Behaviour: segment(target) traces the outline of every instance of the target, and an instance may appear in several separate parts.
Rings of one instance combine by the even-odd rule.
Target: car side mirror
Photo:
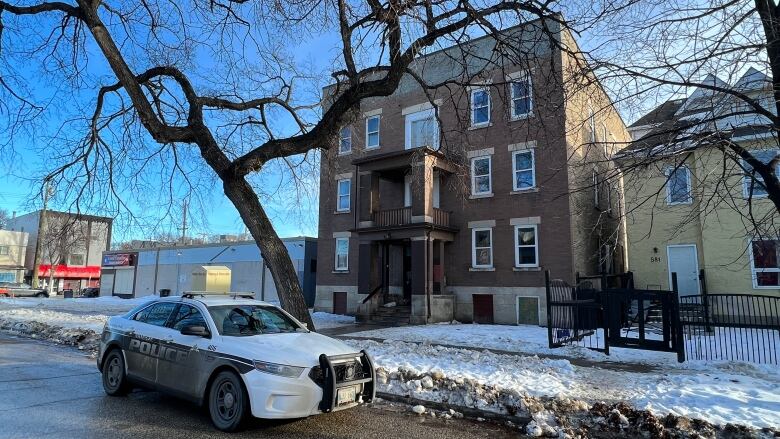
[[[210,334],[209,330],[205,327],[201,325],[189,325],[183,327],[180,331],[182,335],[186,335],[197,336],[206,338],[210,338]]]
[[[308,323],[302,323],[302,326],[306,329],[308,329]]]

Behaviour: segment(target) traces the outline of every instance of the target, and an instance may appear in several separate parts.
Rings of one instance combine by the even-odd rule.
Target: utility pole
[[[43,207],[39,218],[38,235],[36,241],[34,259],[34,264],[32,276],[32,288],[38,288],[39,282],[39,273],[41,258],[41,248],[42,242],[45,236],[47,225],[47,209],[48,201],[53,192],[48,179],[44,179],[43,200]],[[50,271],[54,270],[53,264],[50,264]]]
[[[183,223],[182,227],[181,244],[185,244],[186,233],[187,227],[187,216],[188,204],[186,198],[183,203]]]

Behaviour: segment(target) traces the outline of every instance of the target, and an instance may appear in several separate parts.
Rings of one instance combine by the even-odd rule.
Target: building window
[[[485,156],[481,157],[472,158],[471,168],[472,180],[472,195],[481,195],[490,194],[492,190],[491,163],[491,156]]]
[[[334,267],[336,271],[348,271],[349,242],[349,238],[336,238],[335,241],[335,267]]]
[[[492,228],[474,228],[472,231],[472,266],[475,268],[493,268],[492,249]]]
[[[378,148],[380,145],[380,116],[371,116],[366,119],[366,149]]]
[[[9,251],[9,246],[0,246],[0,256],[5,256],[9,255],[10,249]]]
[[[754,172],[752,167],[746,162],[742,160],[742,165],[745,172],[743,179],[743,194],[745,198],[762,198],[767,196],[767,192],[762,177],[756,172]],[[756,159],[764,163],[768,163],[778,155],[780,151],[776,150],[752,150],[751,153]],[[780,164],[776,168],[776,172],[780,174]]]
[[[515,226],[515,267],[539,267],[538,256],[538,250],[537,229],[537,225],[525,225],[521,226]]]
[[[778,264],[778,250],[780,247],[780,241],[776,240],[755,240],[751,242],[751,268],[754,288],[776,288],[780,287],[780,267]]]
[[[511,118],[515,119],[528,116],[532,111],[532,88],[530,75],[526,72],[517,79],[512,80],[510,84],[511,102]]]
[[[338,189],[337,211],[344,212],[350,210],[351,179],[342,179],[337,182]]]
[[[534,151],[531,149],[528,150],[518,151],[513,152],[513,167],[514,171],[513,186],[513,191],[518,191],[530,189],[535,187],[535,168]]]
[[[85,258],[83,254],[70,254],[68,260],[68,265],[80,266],[85,264]]]
[[[412,175],[404,175],[404,207],[411,207],[412,199]]]
[[[471,102],[471,126],[479,126],[489,124],[490,120],[490,114],[491,106],[489,89],[485,88],[473,89],[470,94]]]
[[[339,154],[347,154],[351,153],[352,147],[352,135],[350,127],[343,127],[340,131]]]
[[[438,139],[438,126],[435,115],[435,109],[429,109],[406,115],[405,120],[405,148],[408,149],[423,147],[427,147],[436,150],[439,148]]]
[[[667,177],[666,194],[667,204],[671,205],[682,204],[687,204],[692,203],[690,171],[686,166],[682,166],[675,168],[669,167],[665,173]]]

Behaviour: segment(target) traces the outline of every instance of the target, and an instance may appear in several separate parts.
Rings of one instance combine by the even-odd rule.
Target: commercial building
[[[625,171],[625,197],[630,268],[637,288],[671,289],[671,273],[677,273],[679,294],[694,295],[704,292],[730,294],[780,295],[780,241],[777,237],[777,213],[759,176],[752,174],[750,166],[723,145],[732,142],[752,152],[758,159],[768,163],[780,153],[777,136],[768,119],[753,112],[752,108],[734,95],[702,87],[693,90],[687,98],[667,101],[632,125],[631,130],[636,140],[618,156]],[[728,84],[714,76],[707,77],[702,83],[733,90],[758,101],[769,111],[775,112],[772,81],[764,74],[752,68],[733,84]]]
[[[78,290],[82,288],[97,286],[100,278],[100,268],[102,253],[110,248],[113,218],[46,210],[46,230],[40,230],[42,211],[37,211],[16,217],[8,221],[7,229],[29,234],[24,263],[25,269],[25,280],[31,283],[36,257],[36,247],[39,251],[39,284],[48,286],[50,280],[54,281],[51,289],[56,292],[66,289]]]
[[[100,296],[140,297],[156,294],[165,289],[174,296],[186,291],[220,290],[253,293],[257,299],[275,302],[279,299],[271,274],[254,240],[189,246],[172,246],[110,251],[103,252]],[[313,307],[315,298],[315,280],[317,268],[317,239],[308,237],[283,238],[283,240],[295,267],[308,304]],[[208,283],[217,277],[222,279],[215,283]]]
[[[0,230],[0,282],[24,282],[26,249],[27,249],[29,235],[24,232],[19,232],[7,230]]]
[[[571,55],[577,48],[572,36],[554,22],[533,21],[503,31],[504,46],[489,36],[419,57],[410,68],[428,84],[442,84],[439,88],[423,90],[414,76],[406,74],[392,96],[364,100],[354,122],[344,126],[321,161],[317,293],[316,310],[353,314],[370,319],[392,307],[399,322],[426,323],[455,319],[466,322],[546,324],[544,269],[573,284],[575,274],[619,271],[625,266],[618,198],[621,189],[601,181],[611,164],[612,146],[629,141],[627,129],[596,79],[581,81],[584,61]],[[505,55],[506,47],[520,47],[526,58]],[[323,90],[326,97],[338,92],[333,85]],[[547,32],[557,32],[557,44],[552,44]]]

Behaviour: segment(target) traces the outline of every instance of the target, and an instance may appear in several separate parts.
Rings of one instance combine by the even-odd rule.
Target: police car
[[[140,305],[124,315],[111,317],[104,326],[97,361],[105,392],[113,396],[127,394],[133,386],[155,389],[207,406],[214,425],[222,431],[236,431],[248,415],[260,418],[298,418],[353,407],[373,400],[375,393],[375,374],[371,358],[363,351],[359,352],[339,341],[311,331],[285,311],[271,304],[236,295],[216,295],[190,292],[179,297],[160,298]]]

